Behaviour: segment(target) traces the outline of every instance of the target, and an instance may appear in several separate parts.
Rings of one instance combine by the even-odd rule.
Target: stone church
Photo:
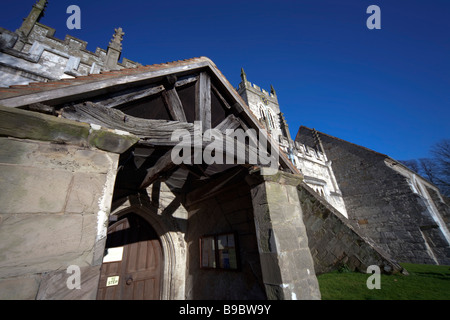
[[[300,128],[295,139],[291,138],[287,122],[281,111],[274,87],[267,91],[248,81],[245,71],[241,70],[241,82],[234,88],[210,59],[203,57],[146,66],[124,58],[119,62],[124,31],[117,27],[107,49],[87,50],[85,41],[68,36],[63,41],[54,37],[54,29],[39,23],[48,1],[39,0],[17,31],[0,30],[0,299],[279,299],[321,299],[316,275],[345,266],[364,273],[369,265],[378,265],[383,273],[407,273],[398,262],[450,264],[449,207],[435,186],[390,157],[307,127]],[[179,154],[180,139],[174,139],[174,131],[184,141],[189,141]],[[215,158],[222,154],[228,161],[208,161],[205,155]],[[243,140],[233,133],[238,131],[248,133]],[[236,156],[237,149],[245,151],[245,157]],[[211,152],[211,132],[215,143]],[[183,162],[174,160],[182,154]]]

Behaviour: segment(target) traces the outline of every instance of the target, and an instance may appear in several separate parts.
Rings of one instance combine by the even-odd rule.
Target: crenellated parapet
[[[239,93],[240,90],[246,89],[250,89],[254,91],[254,92],[258,94],[261,93],[270,98],[275,98],[276,100],[276,93],[272,86],[271,87],[271,92],[269,92],[255,84],[250,82],[246,80],[241,82],[236,89]]]
[[[47,1],[40,1],[33,6],[29,15],[24,20],[20,28],[13,32],[0,27],[0,72],[9,75],[1,78],[0,87],[6,87],[12,85],[23,85],[31,82],[55,80],[99,73],[103,71],[117,70],[141,66],[141,64],[125,58],[119,63],[122,47],[122,42],[124,33],[121,28],[116,28],[107,50],[97,46],[95,52],[87,50],[87,42],[67,34],[63,40],[55,37],[55,29],[39,22],[47,5]]]

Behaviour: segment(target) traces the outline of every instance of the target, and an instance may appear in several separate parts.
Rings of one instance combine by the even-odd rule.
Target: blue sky
[[[244,67],[249,81],[269,91],[271,83],[277,92],[280,105],[294,138],[301,124],[388,155],[399,160],[428,157],[431,145],[444,138],[450,138],[450,0],[369,0],[224,1],[159,1],[51,0],[41,22],[56,29],[56,37],[61,38],[68,34],[78,37],[88,42],[88,49],[94,52],[96,47],[106,48],[116,27],[122,27],[125,32],[122,57],[145,64],[151,64],[203,56],[211,58],[234,87],[240,82],[240,68]],[[5,1],[0,12],[0,26],[13,31],[18,28],[36,0]],[[70,30],[65,26],[68,15],[65,8],[76,3],[81,9],[81,30]],[[381,8],[381,30],[370,30],[366,27],[367,7],[374,4]]]

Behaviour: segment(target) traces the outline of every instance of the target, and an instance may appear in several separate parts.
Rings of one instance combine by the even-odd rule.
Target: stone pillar
[[[289,300],[302,299],[320,299],[320,293],[317,279],[315,275],[313,260],[309,249],[306,231],[302,218],[302,213],[297,191],[297,187],[303,179],[299,176],[279,171],[275,174],[263,168],[250,172],[246,179],[251,187],[251,192],[254,214],[255,225],[264,284],[268,299],[285,299]]]

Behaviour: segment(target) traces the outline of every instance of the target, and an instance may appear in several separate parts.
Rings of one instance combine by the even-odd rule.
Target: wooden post
[[[201,121],[202,125],[202,133],[211,128],[211,81],[209,75],[205,72],[200,72],[199,79],[196,84],[196,96],[195,107],[196,121]]]
[[[187,122],[185,114],[182,103],[174,86],[171,88],[165,91],[163,91],[162,96],[165,104],[168,109],[171,116],[172,116],[173,120],[183,122]]]

